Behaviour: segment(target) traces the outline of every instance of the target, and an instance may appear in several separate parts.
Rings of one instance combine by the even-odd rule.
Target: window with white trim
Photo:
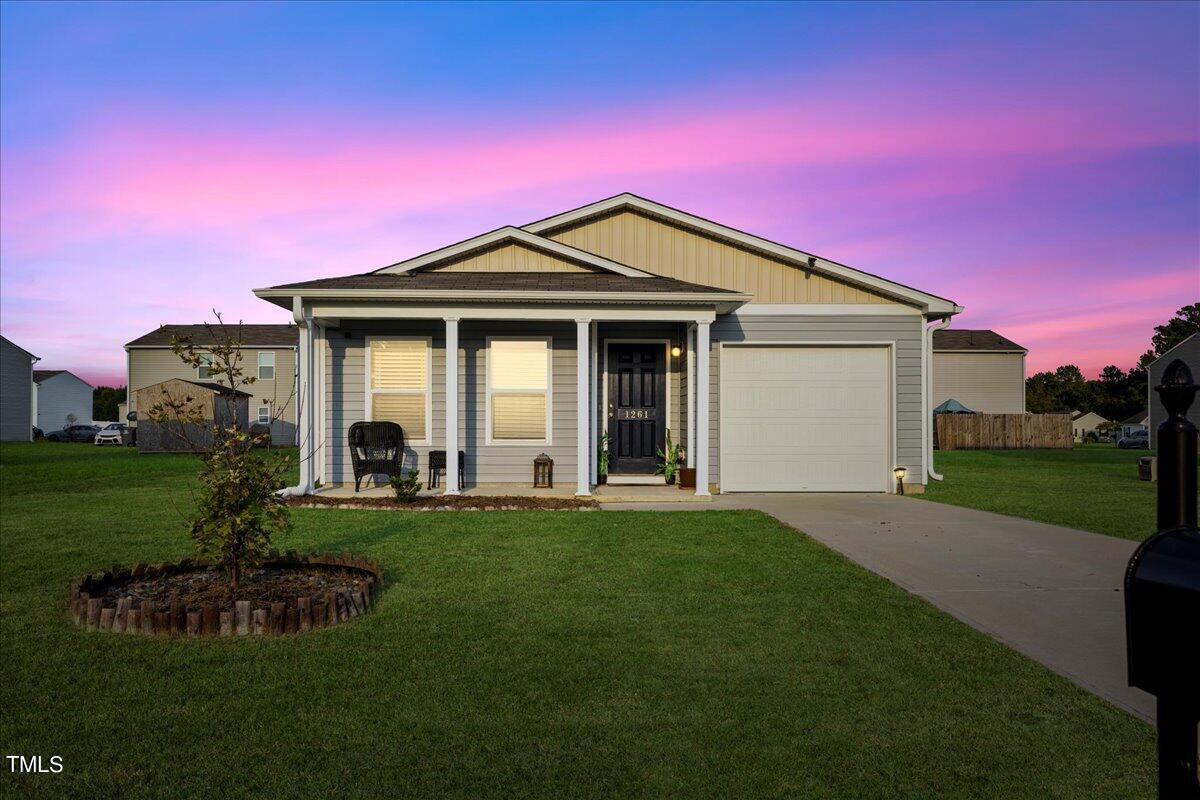
[[[197,368],[197,380],[209,381],[212,377],[211,370],[213,362],[211,355],[206,354],[202,354],[198,356],[200,362]]]
[[[257,424],[270,424],[270,407],[265,405],[258,407],[257,416]]]
[[[490,444],[548,444],[551,439],[551,339],[539,338],[488,338],[486,390],[487,394],[487,439]]]
[[[271,351],[260,351],[258,354],[258,379],[263,380],[273,380],[275,377],[275,352]]]
[[[429,444],[431,415],[431,340],[427,337],[378,337],[369,341],[367,397],[367,419],[374,421],[393,421],[401,426],[406,442],[414,444]]]

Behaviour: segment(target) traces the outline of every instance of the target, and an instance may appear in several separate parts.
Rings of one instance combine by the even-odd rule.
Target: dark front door
[[[610,454],[609,473],[614,474],[652,474],[657,465],[656,451],[664,446],[666,417],[664,348],[661,343],[615,343],[608,346],[608,430],[610,434]]]

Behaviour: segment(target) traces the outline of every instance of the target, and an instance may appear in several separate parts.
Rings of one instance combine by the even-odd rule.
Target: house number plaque
[[[649,411],[642,409],[620,409],[618,412],[618,419],[631,420],[649,419],[651,415]]]

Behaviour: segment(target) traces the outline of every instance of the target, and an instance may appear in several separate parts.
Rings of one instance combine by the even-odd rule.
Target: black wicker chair
[[[447,453],[443,450],[430,451],[428,458],[429,478],[428,488],[433,489],[439,485],[438,477],[439,473],[444,474],[446,470]],[[465,461],[465,454],[463,450],[459,450],[458,471],[459,477],[458,488],[463,489],[465,471],[464,467]]]
[[[355,422],[349,429],[348,436],[355,482],[355,492],[359,491],[361,479],[378,474],[386,475],[389,477],[401,475],[404,449],[404,437],[402,429],[397,423],[386,422]]]

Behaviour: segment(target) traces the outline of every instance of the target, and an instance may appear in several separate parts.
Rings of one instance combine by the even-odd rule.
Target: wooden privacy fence
[[[1072,448],[1073,438],[1070,414],[975,414],[939,414],[935,417],[938,448],[942,450],[971,449],[1005,449]]]

